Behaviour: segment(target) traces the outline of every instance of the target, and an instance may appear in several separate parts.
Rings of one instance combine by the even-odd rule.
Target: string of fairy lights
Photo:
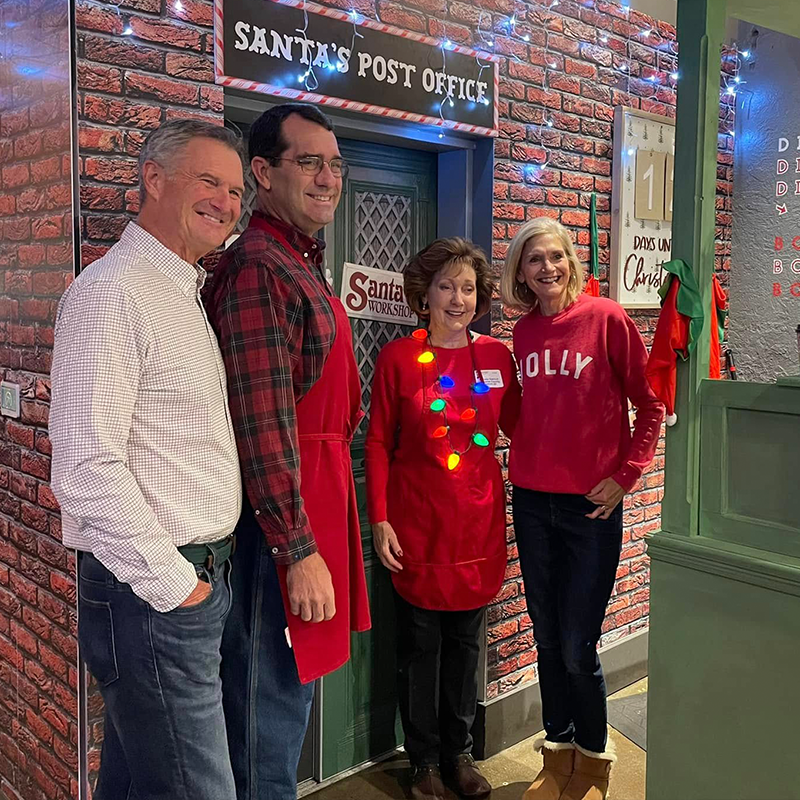
[[[587,26],[572,16],[559,13],[560,0],[517,0],[511,14],[497,14],[484,10],[479,11],[474,38],[475,56],[479,82],[493,63],[486,57],[492,53],[506,58],[509,64],[541,66],[542,103],[527,101],[540,111],[539,121],[529,123],[529,128],[542,153],[535,164],[526,163],[524,173],[527,180],[536,183],[550,162],[559,143],[558,126],[552,110],[561,104],[556,100],[550,101],[552,74],[563,73],[566,48],[554,47],[554,37],[578,42],[581,57],[588,48],[597,48],[590,59],[620,79],[612,83],[605,82],[611,89],[624,90],[628,100],[632,90],[655,111],[665,104],[662,89],[675,90],[680,77],[676,64],[677,42],[652,25],[651,19],[632,10],[629,0],[614,3],[616,14],[606,6],[603,16],[611,22],[610,29],[598,28],[589,20],[594,36],[586,34]],[[749,50],[741,50],[735,45],[723,49],[720,97],[722,108],[735,107],[736,97],[745,82],[740,74],[743,61],[750,61],[753,57]],[[458,102],[449,83],[444,83],[446,93],[438,102],[439,128],[448,128],[449,115]],[[296,81],[312,94],[321,87],[316,62],[310,59],[308,64]],[[355,54],[359,39],[365,38],[359,27],[366,16],[353,6],[347,13],[353,29],[350,46],[350,59]],[[305,0],[302,5],[303,25],[295,30],[304,43],[309,43],[309,15]],[[129,16],[121,12],[120,3],[112,3],[123,22],[122,36],[135,36]],[[447,68],[447,53],[456,46],[450,38],[440,40],[443,73]],[[644,63],[645,53],[636,54],[636,44],[643,44],[655,54],[652,66]],[[178,16],[185,12],[182,0],[168,0],[168,7]],[[584,9],[597,10],[598,0],[577,0]],[[320,68],[334,71],[342,68],[325,60]],[[544,36],[534,36],[530,20],[534,20]],[[665,60],[658,59],[657,53],[665,53]],[[484,97],[480,101],[488,106],[489,100]],[[728,135],[735,135],[731,125]],[[526,59],[521,58],[518,52],[524,52]]]

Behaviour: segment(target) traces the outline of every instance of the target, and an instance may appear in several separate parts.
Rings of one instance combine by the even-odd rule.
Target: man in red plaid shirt
[[[246,230],[223,255],[206,297],[207,312],[216,331],[227,372],[230,411],[239,452],[246,495],[231,575],[233,606],[223,638],[223,697],[238,800],[295,800],[296,772],[313,696],[313,681],[348,661],[351,630],[365,630],[370,625],[349,446],[360,419],[361,392],[347,315],[325,279],[324,242],[314,235],[334,218],[347,170],[329,119],[314,106],[286,103],[266,111],[252,126],[249,143],[251,166],[257,185],[258,206]]]

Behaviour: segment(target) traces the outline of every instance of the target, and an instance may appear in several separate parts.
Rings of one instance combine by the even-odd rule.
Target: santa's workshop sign
[[[404,291],[403,274],[397,272],[372,268],[345,262],[341,290],[341,300],[345,307],[348,316],[382,322],[411,326],[415,326],[419,320],[406,302]]]
[[[371,20],[354,11],[349,13],[300,0],[215,0],[215,77],[218,84],[286,98],[490,136],[498,133],[498,57]]]

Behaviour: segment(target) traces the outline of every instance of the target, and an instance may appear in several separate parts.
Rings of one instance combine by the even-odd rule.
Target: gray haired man
[[[220,682],[220,642],[230,603],[227,561],[241,505],[239,463],[227,406],[226,377],[217,342],[198,298],[206,275],[197,260],[223,243],[239,219],[244,188],[240,141],[231,131],[206,123],[182,119],[165,124],[149,136],[140,156],[140,214],[106,255],[86,269],[63,296],[57,319],[52,381],[53,488],[63,511],[63,542],[79,550],[79,640],[83,657],[99,685],[106,706],[104,746],[95,800],[232,800],[235,791],[227,745]]]

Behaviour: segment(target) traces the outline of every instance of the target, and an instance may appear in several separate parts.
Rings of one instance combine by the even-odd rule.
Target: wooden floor
[[[407,796],[408,762],[401,753],[393,758],[350,777],[307,795],[312,800],[404,800]],[[491,800],[519,800],[541,766],[541,756],[534,751],[531,738],[489,759],[480,766],[493,787]],[[645,750],[612,728],[611,735],[618,757],[612,776],[608,800],[645,800]],[[616,694],[610,700],[635,697],[647,693],[646,679]],[[454,794],[448,794],[448,800],[458,800]]]

